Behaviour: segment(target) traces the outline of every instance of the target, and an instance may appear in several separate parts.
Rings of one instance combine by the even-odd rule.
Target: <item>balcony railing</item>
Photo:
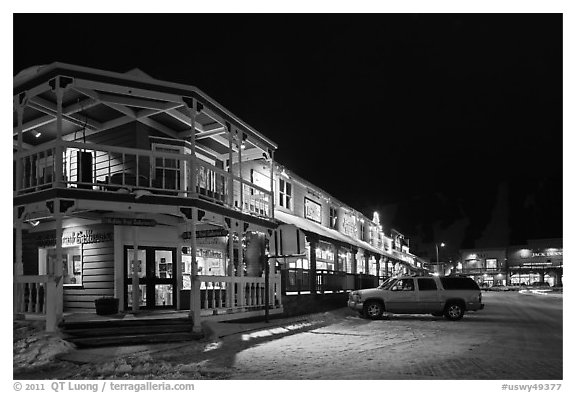
[[[58,186],[62,187],[110,192],[131,193],[135,191],[158,195],[199,198],[256,216],[271,217],[273,199],[271,192],[255,185],[246,180],[188,154],[184,154],[72,142],[62,142],[58,144],[54,141],[24,152],[20,155],[21,173],[19,185],[15,190],[16,196]],[[61,185],[55,184],[57,171],[56,167],[61,165],[62,176]],[[61,151],[62,157],[61,164],[56,160],[57,151]],[[195,178],[193,186],[191,169]]]

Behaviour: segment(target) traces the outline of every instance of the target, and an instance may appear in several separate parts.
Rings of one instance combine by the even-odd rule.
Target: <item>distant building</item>
[[[461,250],[461,260],[456,270],[457,272],[469,275],[475,279],[480,285],[490,287],[497,284],[512,285],[529,285],[535,282],[546,282],[551,286],[562,285],[563,267],[563,256],[562,239],[540,239],[536,240],[529,240],[526,245],[513,246],[497,248],[490,248]]]

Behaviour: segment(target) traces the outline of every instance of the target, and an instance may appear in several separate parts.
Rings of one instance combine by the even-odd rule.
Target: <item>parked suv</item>
[[[400,276],[389,279],[376,288],[353,291],[349,294],[348,307],[359,312],[361,316],[376,319],[381,317],[384,311],[391,313],[404,314],[419,314],[430,313],[435,316],[444,316],[450,320],[460,320],[466,311],[476,311],[484,308],[481,292],[476,282],[469,277],[456,275],[443,277],[429,276]]]

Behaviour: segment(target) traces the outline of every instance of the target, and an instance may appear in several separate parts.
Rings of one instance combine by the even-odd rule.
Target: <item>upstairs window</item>
[[[292,188],[291,183],[288,182],[280,178],[279,183],[279,205],[287,209],[291,209],[292,203],[291,205],[292,195]]]
[[[486,259],[486,269],[496,269],[498,268],[497,263],[497,259]]]
[[[365,239],[365,225],[363,221],[360,221],[360,240],[364,241]]]
[[[330,207],[329,212],[330,210],[330,217],[329,224],[330,228],[336,229],[337,223],[337,209],[333,207]]]

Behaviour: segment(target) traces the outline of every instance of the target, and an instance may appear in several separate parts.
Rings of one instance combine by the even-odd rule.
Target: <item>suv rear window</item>
[[[416,281],[418,281],[419,290],[422,291],[436,290],[437,289],[436,282],[431,278],[420,278]]]
[[[464,277],[441,277],[440,280],[445,290],[480,290],[476,282],[470,278]]]

